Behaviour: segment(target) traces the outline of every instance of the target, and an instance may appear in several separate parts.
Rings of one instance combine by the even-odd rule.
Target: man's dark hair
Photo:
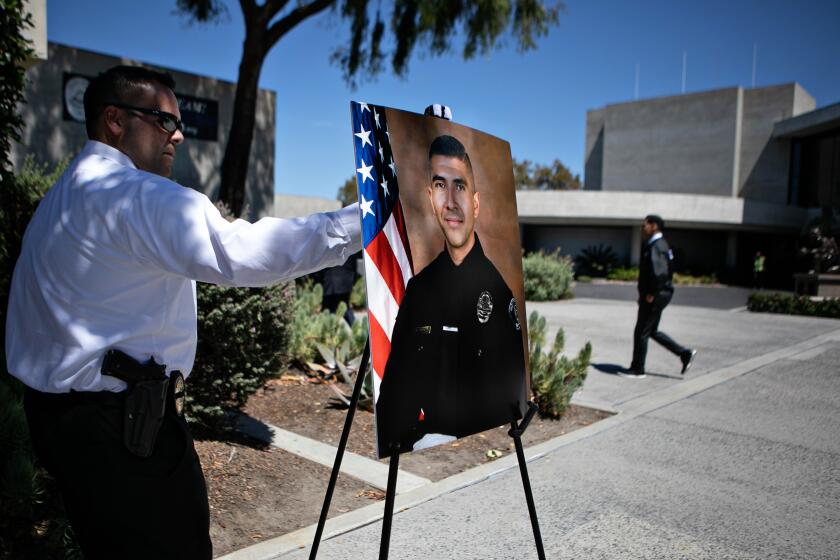
[[[160,72],[137,66],[120,65],[111,68],[91,80],[84,95],[84,104],[87,134],[90,139],[95,137],[98,118],[108,103],[115,102],[132,104],[143,86],[155,82],[167,87],[174,92],[175,84],[174,78],[167,72]]]
[[[465,163],[470,173],[473,173],[471,162],[468,154],[463,144],[457,139],[448,135],[441,135],[434,139],[429,150],[429,160],[436,155],[455,158],[459,159]]]
[[[658,230],[663,231],[665,227],[664,219],[658,215],[652,214],[651,215],[647,215],[644,219],[645,222],[652,223],[657,226]]]

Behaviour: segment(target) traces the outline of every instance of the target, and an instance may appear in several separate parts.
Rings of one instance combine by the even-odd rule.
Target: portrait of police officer
[[[25,384],[24,405],[34,452],[57,482],[71,525],[86,559],[212,559],[207,488],[180,405],[196,353],[196,281],[232,286],[266,286],[342,263],[362,248],[358,205],[294,220],[226,221],[206,195],[168,180],[177,151],[185,139],[172,76],[139,67],[117,66],[92,79],[84,97],[88,141],[40,203],[26,231],[21,253],[13,274],[7,322],[6,350],[8,371]]]
[[[433,139],[428,154],[428,197],[430,208],[445,239],[445,246],[438,256],[409,281],[396,320],[391,342],[391,350],[385,369],[376,406],[376,422],[380,457],[387,455],[398,445],[400,452],[426,448],[501,425],[521,417],[525,409],[525,358],[519,313],[513,293],[491,261],[485,255],[475,228],[480,209],[480,193],[475,183],[471,160],[463,144],[453,136],[443,135]]]

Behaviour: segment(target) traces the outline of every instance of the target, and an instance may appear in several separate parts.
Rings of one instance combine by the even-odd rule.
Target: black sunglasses
[[[123,109],[135,111],[156,117],[160,127],[169,134],[173,134],[176,130],[183,131],[183,122],[171,113],[155,109],[151,109],[139,107],[114,102],[110,102],[105,105],[111,105]]]

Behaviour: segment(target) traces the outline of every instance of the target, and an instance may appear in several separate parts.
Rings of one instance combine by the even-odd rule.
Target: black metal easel
[[[346,418],[318,523],[309,558],[315,560],[321,540],[342,460],[369,363],[370,353],[370,343],[369,338],[364,348]],[[527,413],[521,422],[512,421],[508,433],[514,440],[515,447],[539,560],[546,560],[535,506],[529,479],[521,437],[538,409],[535,403],[529,401]],[[399,461],[400,450],[397,446],[392,448],[390,457],[379,559],[387,560],[388,556]]]

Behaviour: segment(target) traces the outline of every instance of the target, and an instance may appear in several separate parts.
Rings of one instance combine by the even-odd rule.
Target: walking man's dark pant
[[[209,535],[209,511],[207,491],[201,467],[185,419],[174,412],[174,402],[167,402],[166,413],[151,456],[143,459],[129,452],[123,443],[123,395],[111,393],[91,393],[45,394],[30,389],[25,393],[24,404],[34,451],[38,459],[58,483],[68,517],[86,560],[113,559],[165,559],[211,560],[212,547]]]
[[[658,330],[662,312],[671,300],[671,294],[659,294],[650,304],[643,299],[639,301],[637,320],[634,333],[634,348],[631,369],[641,373],[645,371],[645,366],[648,343],[648,339],[651,338],[679,357],[686,355],[690,350],[680,345],[666,334]]]

